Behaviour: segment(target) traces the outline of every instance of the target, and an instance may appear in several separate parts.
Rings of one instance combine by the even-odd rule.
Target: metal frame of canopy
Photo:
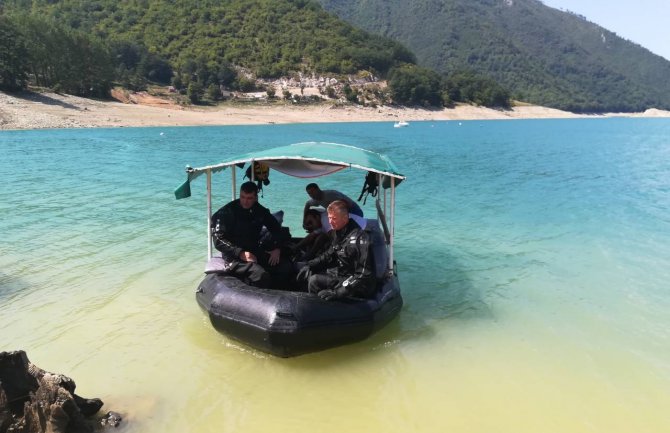
[[[398,173],[394,165],[386,156],[359,148],[342,144],[310,142],[275,148],[248,154],[217,164],[198,168],[186,167],[187,181],[175,190],[176,199],[190,197],[190,182],[204,173],[206,174],[207,198],[207,259],[212,258],[212,234],[211,230],[212,204],[212,174],[231,167],[231,179],[232,199],[235,200],[237,195],[236,174],[236,165],[249,163],[253,167],[254,162],[261,162],[278,171],[293,177],[309,178],[325,176],[346,168],[353,168],[376,173],[379,187],[383,189],[383,209],[378,195],[375,202],[377,213],[377,218],[382,224],[388,245],[389,259],[389,269],[394,272],[395,194],[396,185],[407,177]],[[390,188],[390,228],[386,223],[386,217],[388,213],[387,198]],[[344,152],[341,158],[333,159],[333,152]],[[385,179],[388,179],[389,188],[384,188]],[[255,180],[251,169],[251,181]]]

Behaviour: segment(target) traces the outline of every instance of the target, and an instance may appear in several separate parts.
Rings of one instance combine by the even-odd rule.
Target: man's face
[[[257,201],[257,194],[255,193],[249,193],[242,191],[240,193],[240,204],[243,209],[250,209]]]
[[[333,230],[339,230],[343,228],[349,221],[349,217],[348,213],[339,213],[337,210],[332,212],[328,212],[328,219],[331,226]]]
[[[309,214],[305,217],[304,221],[303,226],[305,230],[309,233],[321,227],[321,223],[320,219],[315,216],[316,215]]]
[[[311,188],[306,191],[311,199],[320,199],[320,190],[319,190],[315,188]]]

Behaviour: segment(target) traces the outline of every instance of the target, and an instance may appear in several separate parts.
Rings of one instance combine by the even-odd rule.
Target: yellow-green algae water
[[[105,407],[125,415],[119,432],[511,432],[670,432],[670,123],[667,119],[582,119],[542,121],[415,122],[401,130],[387,124],[339,124],[245,127],[64,130],[0,132],[0,167],[5,176],[0,192],[0,350],[24,349],[36,366],[74,378],[79,395],[102,398]],[[194,182],[192,199],[175,201],[171,191],[184,180],[183,165],[202,166],[248,150],[312,140],[348,143],[388,154],[409,178],[398,187],[397,260],[405,306],[396,321],[365,342],[291,359],[281,359],[253,351],[215,332],[195,302],[194,291],[202,275],[206,251],[204,181]],[[273,210],[284,209],[294,234],[300,234],[298,216],[306,198],[303,182],[274,173],[261,201]],[[345,171],[319,181],[322,187],[339,189],[356,198],[364,180],[361,172]],[[228,172],[214,180],[216,206],[230,199],[230,181]],[[374,212],[370,198],[363,210]]]

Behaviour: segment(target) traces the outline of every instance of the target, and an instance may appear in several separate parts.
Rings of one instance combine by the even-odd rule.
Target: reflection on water
[[[383,124],[8,132],[0,134],[1,168],[13,176],[0,193],[0,350],[25,349],[36,366],[73,377],[80,395],[103,398],[106,407],[126,415],[121,432],[182,432],[353,431],[390,432],[425,431],[510,432],[666,432],[670,427],[665,411],[670,404],[670,299],[665,288],[670,275],[670,180],[665,162],[670,154],[670,124],[667,120],[605,119],[496,122],[417,122],[402,132]],[[397,260],[405,306],[397,319],[365,342],[291,359],[279,359],[249,349],[217,333],[197,306],[194,293],[204,267],[204,183],[195,182],[193,198],[175,202],[171,190],[183,181],[183,165],[205,165],[240,151],[307,140],[339,141],[388,153],[409,177],[398,189]],[[299,234],[304,182],[274,173],[261,201],[273,210],[285,209],[287,224]],[[346,170],[320,182],[357,196],[364,178]],[[214,182],[215,206],[226,201],[230,188],[228,175]]]

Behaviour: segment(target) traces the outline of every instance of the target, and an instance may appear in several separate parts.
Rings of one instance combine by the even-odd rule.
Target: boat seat
[[[226,273],[230,267],[230,263],[225,260],[221,257],[221,253],[217,252],[215,256],[211,257],[208,261],[205,266],[205,274],[214,273]]]
[[[371,233],[372,252],[375,272],[377,280],[382,280],[386,275],[388,268],[388,252],[384,236],[377,219],[367,219],[367,223],[365,228]]]

